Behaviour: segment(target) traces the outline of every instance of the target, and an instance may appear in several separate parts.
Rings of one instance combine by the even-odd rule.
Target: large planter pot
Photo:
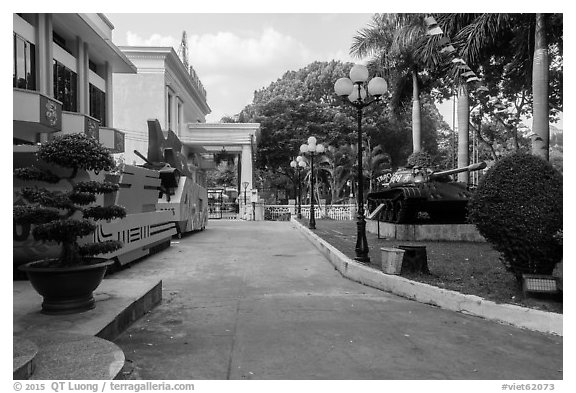
[[[77,313],[89,310],[95,308],[95,301],[93,296],[93,292],[100,284],[108,267],[115,262],[112,260],[100,259],[103,261],[95,264],[63,268],[49,267],[42,267],[38,265],[46,261],[38,261],[27,263],[18,268],[26,273],[32,285],[35,289],[43,298],[42,308],[41,312],[45,314],[58,315]]]

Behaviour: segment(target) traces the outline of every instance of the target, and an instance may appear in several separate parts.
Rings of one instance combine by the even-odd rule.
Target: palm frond
[[[472,23],[462,27],[455,37],[455,42],[460,48],[461,57],[469,64],[477,64],[485,50],[493,45],[504,32],[510,28],[510,18],[509,14],[495,13],[485,13],[475,18]]]
[[[358,33],[353,37],[353,41],[349,53],[354,56],[359,58],[372,56],[388,46],[392,39],[392,35],[390,34],[390,30],[386,28],[389,18],[384,14],[375,14],[368,26],[358,31]]]

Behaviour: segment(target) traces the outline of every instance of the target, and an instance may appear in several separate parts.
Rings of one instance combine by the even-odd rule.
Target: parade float
[[[138,152],[134,152],[147,162],[142,167],[158,170],[161,178],[161,190],[158,202],[158,209],[171,212],[173,221],[176,225],[177,233],[179,237],[186,233],[205,229],[208,218],[208,198],[207,189],[198,183],[196,174],[190,172],[188,160],[192,161],[191,166],[197,166],[198,162],[197,156],[193,153],[186,155],[182,152],[186,149],[174,132],[169,130],[165,139],[158,120],[148,120],[149,139],[147,159]]]

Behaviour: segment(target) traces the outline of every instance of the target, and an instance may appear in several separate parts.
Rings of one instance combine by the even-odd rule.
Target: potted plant
[[[21,203],[14,206],[13,215],[16,224],[33,226],[32,235],[36,241],[55,242],[62,246],[59,257],[31,262],[20,266],[20,270],[25,271],[32,285],[44,299],[42,305],[42,312],[48,314],[67,314],[89,310],[95,307],[93,292],[101,282],[108,266],[114,262],[96,256],[114,251],[122,247],[122,243],[114,240],[96,243],[84,243],[80,245],[78,240],[93,233],[97,227],[95,221],[126,217],[125,208],[116,205],[102,206],[96,204],[97,195],[111,193],[118,190],[118,185],[110,182],[94,180],[78,180],[79,171],[93,171],[97,173],[109,170],[114,167],[114,161],[109,151],[94,139],[84,134],[66,134],[57,137],[41,145],[36,153],[38,165],[14,169],[14,176],[18,179],[35,183],[31,186],[24,186],[18,191]],[[55,185],[62,181],[68,182],[71,186],[64,190],[50,189],[44,188],[50,183]]]

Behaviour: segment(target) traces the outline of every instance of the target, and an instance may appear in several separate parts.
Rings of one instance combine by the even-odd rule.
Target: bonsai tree
[[[562,244],[558,240],[558,233],[562,233],[562,175],[552,167],[550,163],[536,156],[524,153],[515,153],[500,160],[490,169],[480,183],[469,204],[469,220],[475,224],[481,234],[502,254],[505,265],[519,279],[525,274],[551,274],[555,266],[562,259]]]
[[[66,134],[55,138],[41,146],[36,154],[38,160],[68,168],[69,176],[61,177],[51,171],[37,167],[18,168],[14,170],[14,176],[19,179],[46,183],[56,183],[67,178],[73,185],[71,190],[67,191],[50,190],[36,186],[22,188],[19,193],[26,203],[14,206],[13,217],[16,224],[35,226],[32,231],[33,238],[40,241],[54,241],[63,246],[59,259],[45,261],[45,265],[52,267],[66,267],[91,264],[95,255],[114,251],[122,247],[122,242],[111,240],[98,243],[78,244],[78,239],[94,232],[97,227],[94,221],[125,217],[126,213],[125,208],[118,206],[93,206],[97,194],[111,193],[118,190],[118,185],[110,182],[88,181],[73,182],[80,169],[95,172],[110,170],[115,164],[110,152],[94,139],[83,134]]]

